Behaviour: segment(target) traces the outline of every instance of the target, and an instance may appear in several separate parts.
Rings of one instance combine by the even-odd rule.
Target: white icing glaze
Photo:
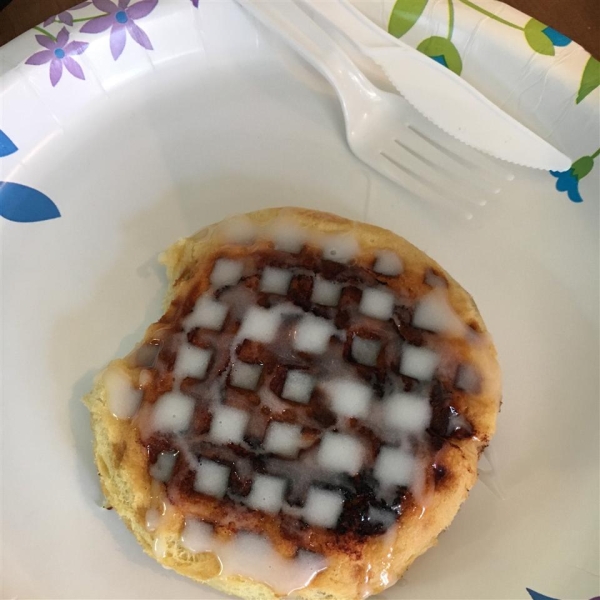
[[[179,381],[187,377],[193,377],[201,380],[205,377],[212,355],[212,351],[207,349],[199,348],[187,342],[181,344],[178,349],[177,355],[173,370],[174,378]]]
[[[328,395],[331,407],[334,412],[341,416],[350,418],[354,417],[359,418],[363,418],[367,416],[369,409],[372,393],[370,386],[360,382],[347,379],[339,379],[328,382],[322,386]]]
[[[297,455],[301,445],[301,426],[277,422],[273,422],[268,425],[265,437],[263,442],[263,446],[266,452],[288,457],[293,457]]]
[[[278,513],[281,509],[283,503],[286,486],[286,482],[284,479],[267,475],[256,475],[252,485],[251,492],[244,501],[249,507],[269,513]]]
[[[459,366],[457,374],[456,383],[457,388],[472,394],[477,394],[480,390],[481,382],[481,378],[474,366],[465,363]]]
[[[218,545],[218,541],[214,537],[212,527],[208,524],[196,519],[186,519],[184,527],[181,536],[181,542],[184,547],[193,553],[197,553],[210,552]]]
[[[309,238],[307,231],[297,226],[293,221],[278,220],[271,228],[269,233],[276,249],[293,254],[299,253]]]
[[[432,379],[440,362],[440,356],[432,350],[424,347],[418,347],[410,345],[404,345],[401,359],[400,372],[404,375],[425,381],[428,381]]]
[[[149,508],[146,513],[145,522],[146,520],[146,528],[149,532],[153,532],[159,527],[162,517],[160,511],[156,508]]]
[[[378,340],[365,339],[358,336],[355,336],[352,341],[351,353],[353,358],[359,363],[368,366],[375,366],[381,349],[381,342]]]
[[[359,306],[359,311],[365,315],[376,319],[387,320],[392,317],[394,308],[394,298],[393,294],[386,290],[377,288],[366,288],[363,292]]]
[[[412,324],[416,327],[439,333],[443,333],[452,337],[463,337],[467,331],[467,327],[449,304],[447,291],[443,288],[435,288],[417,302],[413,318]]]
[[[249,364],[238,360],[234,364],[232,368],[230,381],[233,386],[243,389],[254,390],[258,387],[258,383],[262,372],[262,366],[258,364]]]
[[[265,343],[269,343],[274,341],[279,327],[282,321],[281,311],[281,307],[275,307],[271,309],[266,309],[252,306],[246,313],[237,336],[240,340],[247,339]]]
[[[119,367],[111,367],[105,374],[103,382],[105,389],[108,407],[111,413],[118,419],[130,419],[136,414],[142,399],[142,391],[133,386],[130,378],[125,370]]]
[[[269,386],[265,384],[259,388],[258,392],[261,402],[261,408],[268,408],[272,415],[281,414],[287,409],[289,409],[289,405],[272,392]]]
[[[236,548],[225,554],[224,563],[226,569],[266,583],[280,593],[288,595],[294,591],[306,587],[318,573],[326,568],[326,560],[321,556],[307,552],[302,552],[295,559],[287,559],[282,557],[265,538],[250,534],[240,534],[236,540]]]
[[[319,572],[326,568],[327,562],[322,556],[307,552],[300,552],[296,558],[290,559],[282,557],[264,537],[247,533],[240,533],[228,542],[222,542],[214,535],[210,526],[197,520],[187,519],[181,538],[182,545],[192,552],[212,552],[221,563],[221,576],[240,575],[268,585],[280,595],[288,595],[307,586]]]
[[[158,431],[180,433],[188,429],[192,418],[195,404],[193,398],[186,396],[179,392],[168,392],[159,398],[153,407],[153,428]]]
[[[355,258],[359,252],[360,248],[357,239],[351,234],[340,234],[338,235],[332,235],[324,236],[321,241],[321,245],[323,250],[323,258],[340,263],[346,263]]]
[[[387,549],[385,556],[378,555],[378,561],[376,565],[368,564],[364,580],[359,590],[359,598],[363,600],[372,595],[374,589],[380,589],[388,587],[397,581],[398,577],[392,568],[393,557],[397,554],[397,541],[402,532],[402,528],[392,528],[380,538],[381,547]]]
[[[387,530],[396,520],[396,516],[393,512],[389,510],[380,509],[373,507],[369,507],[369,520],[375,523],[381,523]]]
[[[211,273],[210,280],[213,287],[217,289],[225,286],[229,286],[238,283],[242,275],[244,266],[242,262],[224,258],[221,258],[216,261],[213,269]]]
[[[442,277],[437,275],[432,270],[428,270],[424,280],[426,284],[432,287],[441,287],[446,288],[447,284],[446,280]]]
[[[259,232],[259,228],[248,218],[244,216],[237,216],[229,219],[219,227],[219,231],[223,237],[224,241],[228,243],[243,245],[249,245],[254,242]]]
[[[327,349],[331,336],[335,333],[335,329],[329,320],[315,316],[311,314],[306,314],[300,321],[296,328],[293,345],[299,351],[315,354],[323,354]]]
[[[162,536],[158,536],[154,538],[153,548],[153,552],[156,557],[160,559],[165,558],[167,550],[167,544],[165,538]]]
[[[375,463],[374,472],[375,477],[385,486],[397,485],[402,486],[410,486],[413,481],[413,476],[415,465],[415,459],[410,453],[398,448],[384,446],[382,447]]]
[[[146,512],[145,518],[147,531],[151,532],[154,536],[152,547],[154,553],[157,558],[164,558],[167,552],[170,522],[175,511],[173,507],[166,498],[164,494],[164,489],[161,483],[153,479],[151,483],[150,492],[150,499],[151,503]]]
[[[344,499],[340,493],[319,488],[311,487],[308,493],[307,498],[302,513],[304,520],[312,525],[331,529],[335,528],[340,515],[343,509]]]
[[[205,294],[198,299],[191,313],[183,320],[183,325],[186,330],[190,330],[197,327],[220,331],[222,328],[228,312],[228,306],[215,300],[209,295]]]
[[[195,491],[219,498],[222,498],[226,491],[228,483],[230,468],[207,459],[201,459],[198,464],[194,485]]]
[[[299,370],[290,370],[287,374],[282,393],[282,397],[288,400],[304,404],[309,402],[315,383],[313,378],[304,372]]]
[[[150,468],[150,475],[156,480],[162,482],[167,482],[171,477],[178,454],[178,452],[172,451],[159,453],[156,461]]]
[[[152,372],[148,369],[141,369],[139,374],[138,383],[141,388],[144,388],[151,384],[153,380],[153,376]]]
[[[431,418],[431,408],[428,397],[421,396],[411,393],[397,392],[384,400],[384,407],[385,425],[397,429],[416,434],[423,433],[429,425]]]
[[[292,273],[290,270],[272,267],[266,267],[263,271],[260,283],[260,291],[273,294],[286,295],[292,278]]]
[[[161,482],[153,478],[150,484],[150,498],[151,502],[155,505],[160,505],[162,500],[164,496],[164,488]],[[161,512],[164,512],[164,509],[166,509],[166,502],[162,501]]]
[[[364,459],[364,448],[361,442],[353,436],[346,434],[327,432],[322,438],[319,448],[317,458],[319,465],[328,470],[338,472],[345,472],[354,475],[358,473],[362,467]]]
[[[403,272],[403,264],[401,259],[395,252],[388,250],[381,250],[376,253],[376,259],[373,268],[374,271],[380,274],[392,277],[395,277]]]
[[[213,414],[209,436],[211,440],[216,443],[226,444],[231,443],[241,443],[243,439],[245,430],[250,416],[247,412],[228,406],[219,406],[213,410]]]
[[[314,280],[311,301],[317,304],[334,307],[338,305],[342,289],[342,285],[334,281],[330,281],[317,276]]]

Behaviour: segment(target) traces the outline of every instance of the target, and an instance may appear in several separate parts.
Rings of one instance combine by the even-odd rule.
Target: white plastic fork
[[[510,163],[536,169],[563,171],[570,168],[572,161],[563,153],[501,109],[465,80],[437,62],[388,33],[355,7],[350,0],[296,0],[297,4],[328,31],[332,29],[338,32],[352,44],[362,55],[371,59],[382,69],[389,81],[410,104],[442,130],[464,143],[492,156]]]
[[[476,206],[485,203],[482,198],[486,193],[472,183],[486,170],[480,164],[488,166],[491,159],[451,138],[442,132],[431,133],[432,126],[401,97],[378,89],[368,80],[332,38],[291,0],[236,0],[239,4],[271,30],[277,33],[327,78],[336,90],[343,109],[348,143],[355,155],[373,169],[416,196],[470,220]],[[483,177],[488,193],[497,191],[497,182],[491,182]],[[460,154],[454,152],[458,145]]]

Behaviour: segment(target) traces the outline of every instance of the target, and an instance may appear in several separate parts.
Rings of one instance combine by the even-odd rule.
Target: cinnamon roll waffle
[[[405,240],[386,230],[316,211],[287,208],[264,210],[228,219],[176,243],[163,256],[171,280],[164,317],[149,327],[143,341],[128,357],[113,362],[98,377],[93,391],[84,399],[91,412],[97,465],[105,495],[147,552],[165,566],[228,593],[249,599],[281,598],[354,600],[372,595],[393,584],[417,556],[429,548],[454,517],[476,479],[478,458],[493,434],[500,401],[500,376],[494,346],[472,298],[435,262]]]

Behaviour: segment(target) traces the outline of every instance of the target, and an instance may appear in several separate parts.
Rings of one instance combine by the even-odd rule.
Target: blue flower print
[[[572,202],[579,203],[584,201],[579,191],[579,182],[591,172],[594,166],[594,161],[600,154],[600,147],[593,155],[582,157],[573,163],[572,167],[569,170],[561,172],[555,171],[550,171],[551,175],[557,178],[556,189],[561,192],[566,192],[569,198]]]
[[[0,157],[8,156],[18,151],[18,149],[14,142],[0,129]]]
[[[540,593],[533,590],[529,588],[526,588],[526,590],[531,597],[532,600],[558,600],[555,598],[553,598]]]
[[[583,201],[578,189],[579,185],[579,180],[573,172],[573,168],[568,171],[562,172],[550,171],[551,175],[557,178],[556,189],[559,191],[567,193],[570,200],[574,202],[579,203]]]
[[[550,39],[554,47],[563,47],[568,45],[573,41],[563,34],[554,29],[550,27],[545,27],[542,31],[543,34]]]

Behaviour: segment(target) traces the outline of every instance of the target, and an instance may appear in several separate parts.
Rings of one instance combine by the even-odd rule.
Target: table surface
[[[583,46],[597,58],[600,58],[600,0],[503,0],[508,4],[517,8],[566,35]],[[82,0],[11,0],[0,13],[0,46],[51,16],[78,4]],[[8,1],[0,0],[0,6]]]

